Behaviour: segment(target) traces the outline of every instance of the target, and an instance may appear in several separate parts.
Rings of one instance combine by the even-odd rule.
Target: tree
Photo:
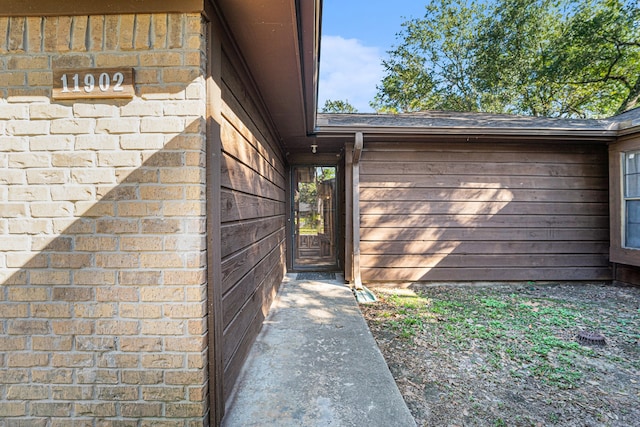
[[[332,100],[326,100],[324,105],[321,111],[324,113],[357,113],[358,111],[354,106],[350,104],[348,100],[343,100],[345,101],[339,100],[334,101]]]
[[[640,93],[640,7],[636,0],[498,0],[488,1],[443,0],[428,3],[424,18],[408,20],[398,36],[401,42],[382,63],[386,72],[372,106],[380,112],[407,112],[431,109],[442,110],[511,113],[555,117],[592,117],[609,116],[639,105]]]

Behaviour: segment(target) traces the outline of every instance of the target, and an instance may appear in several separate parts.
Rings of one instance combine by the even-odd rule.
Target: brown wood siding
[[[415,144],[365,143],[360,172],[361,246],[362,277],[364,281],[499,281],[610,280],[611,274],[608,259],[608,238],[609,228],[607,150],[605,146],[558,143],[554,144],[437,144],[433,143]]]
[[[223,99],[221,131],[222,147],[220,187],[222,297],[224,333],[223,343],[224,391],[227,398],[231,391],[248,352],[275,297],[285,269],[285,169],[282,157],[262,111],[256,103],[247,80],[237,70],[242,68],[225,55],[222,66],[222,95]]]

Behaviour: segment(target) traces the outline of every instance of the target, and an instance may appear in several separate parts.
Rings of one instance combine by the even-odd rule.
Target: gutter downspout
[[[353,279],[352,288],[359,290],[363,290],[360,267],[360,227],[359,186],[360,179],[359,168],[359,162],[363,147],[363,132],[356,132],[352,163],[352,214],[353,240],[352,259]]]
[[[358,303],[371,303],[378,300],[373,293],[362,284],[360,262],[360,207],[359,203],[360,197],[359,188],[360,182],[359,163],[363,148],[363,132],[356,132],[354,148],[352,158],[352,221],[353,235],[352,276],[353,280],[351,286]]]

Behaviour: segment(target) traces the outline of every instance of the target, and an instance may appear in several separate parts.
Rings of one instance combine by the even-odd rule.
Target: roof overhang
[[[303,140],[306,148],[308,137],[315,130],[319,62],[321,0],[217,0],[215,4],[239,49],[249,69],[280,138],[280,143],[286,151],[294,150]]]

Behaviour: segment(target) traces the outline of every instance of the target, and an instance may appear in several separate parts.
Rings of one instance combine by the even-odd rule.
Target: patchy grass
[[[604,287],[600,285],[540,286],[530,283],[525,285],[482,287],[449,286],[437,287],[416,286],[410,291],[377,291],[380,303],[362,308],[399,384],[409,396],[416,395],[419,402],[413,405],[417,421],[433,426],[446,419],[457,420],[463,425],[537,425],[542,419],[547,424],[566,424],[567,418],[583,412],[572,425],[631,425],[627,421],[640,419],[639,403],[640,335],[639,289]],[[451,413],[439,420],[429,416],[441,402],[432,402],[430,386],[441,397],[458,398],[457,408],[450,408]],[[600,332],[607,341],[606,346],[591,346],[578,342],[577,334],[584,330]],[[458,396],[456,384],[465,383],[472,396]],[[489,415],[483,396],[495,396]],[[593,397],[604,395],[598,410],[593,409]],[[501,385],[491,393],[486,392],[486,384]],[[613,398],[620,401],[615,405],[607,404]],[[531,413],[531,408],[538,408],[538,413]],[[524,402],[537,402],[529,406]]]

